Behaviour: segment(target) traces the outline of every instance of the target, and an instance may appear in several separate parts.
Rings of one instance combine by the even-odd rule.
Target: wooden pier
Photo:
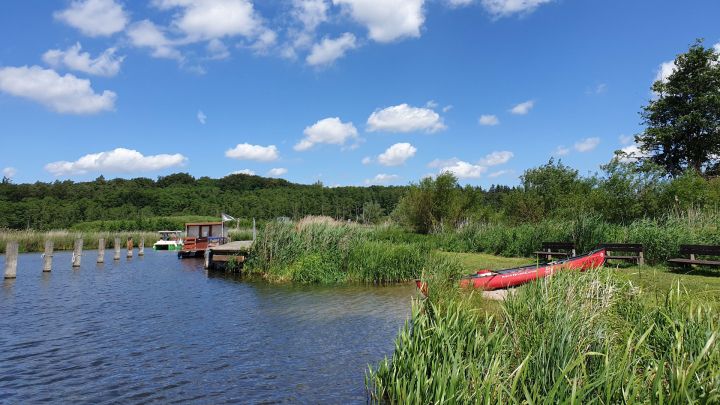
[[[253,241],[235,241],[224,244],[208,248],[205,254],[205,268],[210,270],[222,268],[226,269],[229,262],[234,262],[240,269],[247,258],[251,249]]]

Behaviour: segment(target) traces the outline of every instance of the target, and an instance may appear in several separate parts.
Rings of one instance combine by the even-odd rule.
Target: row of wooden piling
[[[18,242],[14,241],[8,241],[6,247],[6,253],[4,279],[12,279],[17,277],[17,269],[19,246]],[[49,272],[52,270],[54,247],[54,240],[46,240],[42,257],[42,272]],[[83,254],[83,238],[78,238],[74,242],[71,264],[73,268],[80,268]],[[105,238],[100,238],[98,244],[98,254],[96,262],[102,264],[105,260]],[[117,236],[114,240],[114,261],[120,260],[121,256],[121,239]],[[134,243],[132,238],[128,238],[126,246],[126,258],[133,258]],[[138,247],[138,256],[144,256],[145,239],[141,238]]]

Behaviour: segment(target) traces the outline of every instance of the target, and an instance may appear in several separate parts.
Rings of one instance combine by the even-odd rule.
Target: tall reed
[[[44,244],[46,240],[53,240],[55,250],[72,250],[75,239],[80,238],[84,238],[84,249],[97,249],[99,238],[104,238],[106,247],[111,247],[115,237],[120,237],[122,241],[123,247],[128,238],[132,237],[136,244],[144,236],[146,246],[152,246],[158,239],[159,235],[155,232],[92,232],[50,231],[46,232],[28,231],[2,230],[0,233],[0,253],[4,253],[8,241],[18,241],[20,252],[40,252],[44,250]]]

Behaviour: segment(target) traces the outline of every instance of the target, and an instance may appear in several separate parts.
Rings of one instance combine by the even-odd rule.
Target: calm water
[[[200,260],[177,260],[172,253],[147,251],[145,256],[113,263],[111,251],[106,253],[106,265],[95,265],[96,252],[88,251],[79,270],[70,269],[70,253],[55,253],[53,273],[42,274],[40,254],[20,255],[17,280],[5,281],[0,292],[0,403],[258,403],[331,403],[366,402],[363,377],[369,363],[374,364],[393,351],[393,339],[409,314],[413,287],[316,287],[282,286],[243,282],[222,276],[207,275]],[[0,257],[0,272],[4,267],[4,257]]]

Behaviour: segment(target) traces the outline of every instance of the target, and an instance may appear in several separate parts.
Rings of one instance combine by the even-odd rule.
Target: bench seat
[[[564,252],[555,252],[541,251],[537,251],[533,253],[537,255],[554,256],[570,256],[570,253]]]
[[[611,256],[610,255],[606,256],[607,261],[608,260],[614,259],[621,260],[639,260],[640,258],[641,257],[636,255],[634,256]]]
[[[688,264],[707,265],[720,266],[720,261],[704,260],[697,260],[687,259],[677,258],[675,259],[669,259],[668,262],[683,264]]]

